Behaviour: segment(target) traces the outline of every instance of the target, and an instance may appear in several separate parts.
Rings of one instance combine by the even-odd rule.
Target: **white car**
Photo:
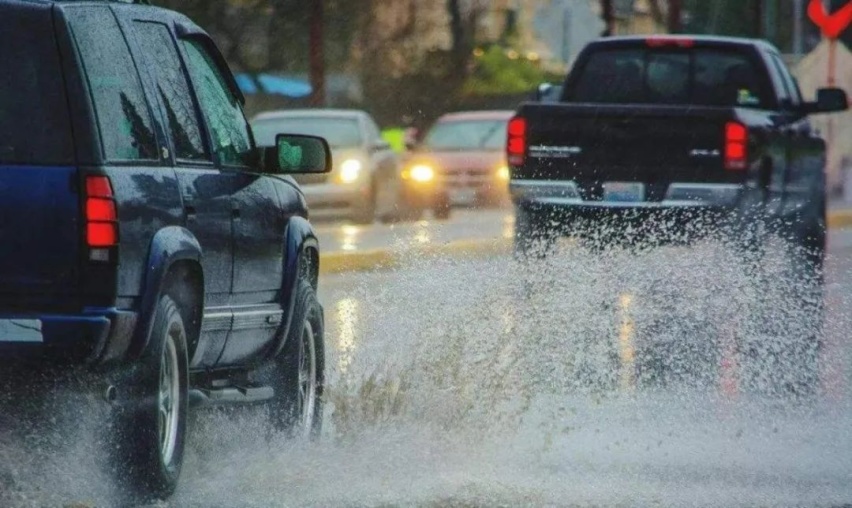
[[[276,133],[283,132],[321,136],[328,140],[332,150],[334,168],[330,174],[300,175],[294,177],[303,190],[313,218],[348,218],[359,224],[370,224],[377,218],[383,222],[389,222],[398,219],[403,213],[400,202],[402,193],[400,159],[387,142],[382,139],[378,126],[368,113],[359,110],[306,109],[273,111],[262,113],[253,118],[252,125],[257,146],[273,146]]]

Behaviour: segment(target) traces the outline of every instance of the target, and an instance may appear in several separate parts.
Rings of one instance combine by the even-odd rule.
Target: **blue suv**
[[[178,481],[187,434],[187,412],[191,405],[256,402],[268,404],[272,426],[310,436],[321,426],[324,361],[323,311],[316,298],[319,248],[302,193],[290,174],[329,172],[331,165],[329,146],[322,138],[281,134],[272,148],[258,149],[242,108],[244,101],[232,75],[209,35],[182,15],[146,5],[98,1],[0,0],[0,354],[4,372],[82,372],[95,375],[110,403],[112,450],[117,479],[136,495],[159,499],[171,495]],[[25,378],[12,375],[4,390],[15,390]]]

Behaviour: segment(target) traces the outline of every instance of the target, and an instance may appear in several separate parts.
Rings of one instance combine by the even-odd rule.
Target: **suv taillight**
[[[89,175],[85,179],[86,192],[85,197],[86,243],[90,249],[90,259],[100,261],[109,260],[109,253],[107,249],[118,245],[118,229],[116,205],[111,184],[107,176]]]
[[[527,121],[522,117],[514,117],[508,122],[507,155],[508,163],[512,166],[520,166],[524,164],[527,147]]]
[[[726,170],[733,170],[738,171],[747,169],[747,158],[748,152],[747,148],[748,142],[748,130],[742,123],[732,121],[725,124],[724,149],[724,166]]]

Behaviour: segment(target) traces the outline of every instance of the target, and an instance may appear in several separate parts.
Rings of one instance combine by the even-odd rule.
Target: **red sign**
[[[837,39],[852,22],[852,0],[836,12],[831,14],[827,12],[822,0],[811,0],[807,12],[811,20],[820,28],[822,33],[826,38],[833,39]]]

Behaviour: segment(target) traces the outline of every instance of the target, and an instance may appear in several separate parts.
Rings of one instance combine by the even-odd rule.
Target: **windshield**
[[[332,117],[300,117],[279,118],[255,121],[253,126],[256,143],[260,146],[270,146],[274,145],[276,135],[282,133],[320,136],[326,139],[332,148],[354,148],[362,145],[363,140],[358,121],[354,118]]]
[[[738,52],[713,49],[673,50],[618,49],[595,52],[580,70],[578,79],[566,93],[567,99],[574,102],[607,103],[692,104],[706,106],[722,106],[760,108],[768,107],[771,95],[767,89],[756,66],[746,55]]]
[[[426,148],[441,150],[502,150],[505,143],[507,121],[501,120],[455,120],[440,122],[433,127],[426,136],[424,144]]]
[[[48,10],[29,8],[4,11],[0,19],[0,164],[70,164],[73,159],[67,104],[51,19]]]

